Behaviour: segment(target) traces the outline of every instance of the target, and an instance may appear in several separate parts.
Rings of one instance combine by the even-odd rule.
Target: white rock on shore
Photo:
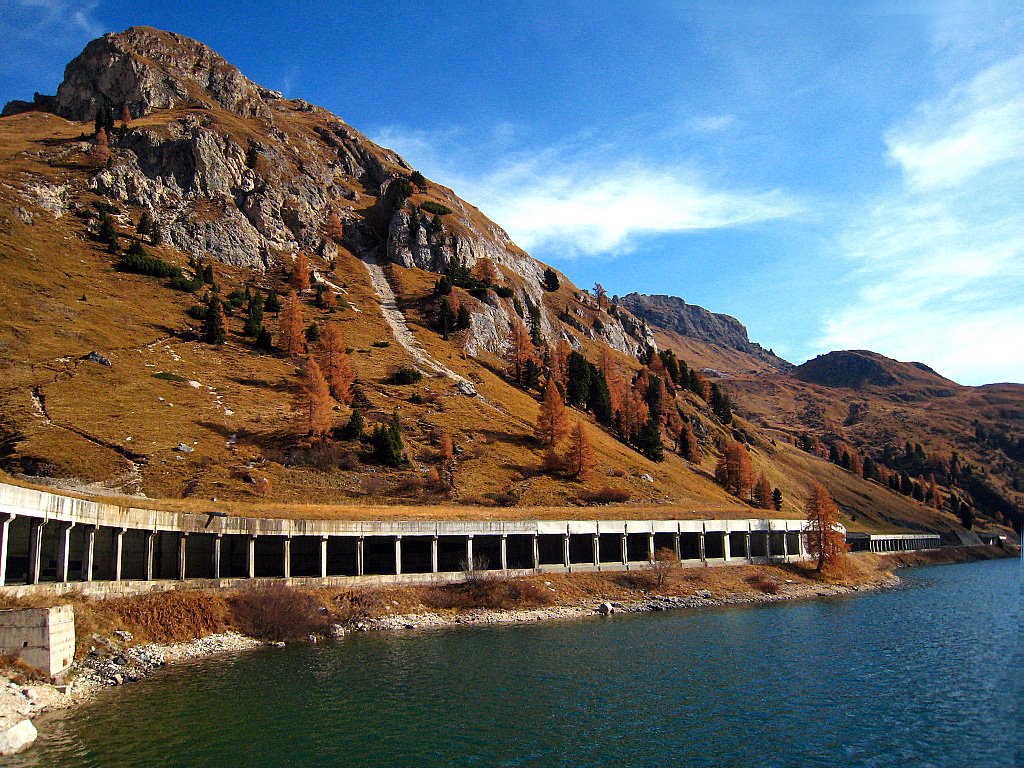
[[[36,739],[38,734],[36,729],[31,720],[26,719],[0,733],[0,755],[8,756],[16,754],[30,747]]]

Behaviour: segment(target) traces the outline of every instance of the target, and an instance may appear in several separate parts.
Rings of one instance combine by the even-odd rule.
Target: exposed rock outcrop
[[[715,313],[697,305],[689,304],[680,298],[666,295],[650,295],[631,293],[619,299],[619,303],[635,315],[656,327],[709,344],[740,351],[780,368],[789,368],[789,363],[760,345],[749,340],[747,329],[735,318],[725,314]]]

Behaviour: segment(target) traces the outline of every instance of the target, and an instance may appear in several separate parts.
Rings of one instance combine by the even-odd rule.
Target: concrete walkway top
[[[212,503],[210,513],[184,513],[146,509],[93,501],[40,490],[0,483],[0,513],[46,520],[133,530],[283,536],[458,535],[632,533],[715,532],[750,531],[800,531],[804,525],[802,520],[761,518],[662,520],[368,520],[357,521],[263,518],[226,515],[217,511]]]

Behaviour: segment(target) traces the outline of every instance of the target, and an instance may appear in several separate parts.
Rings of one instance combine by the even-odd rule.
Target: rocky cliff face
[[[654,327],[705,343],[739,351],[780,368],[790,367],[788,363],[760,345],[749,340],[747,329],[736,319],[728,315],[710,312],[702,307],[689,304],[682,299],[674,296],[631,293],[619,299],[619,304]]]
[[[66,67],[64,80],[58,90],[53,110],[61,116],[74,120],[92,120],[98,107],[129,108],[133,114],[145,114],[156,108],[164,108],[217,105],[239,116],[271,118],[268,102],[280,99],[281,95],[252,83],[233,66],[206,46],[183,36],[146,27],[133,27],[120,34],[108,34],[88,44],[81,54]]]
[[[111,108],[118,117],[125,106],[137,122],[129,129],[111,131],[112,162],[92,175],[88,185],[99,194],[153,212],[167,242],[186,252],[259,271],[301,249],[330,261],[341,244],[359,258],[384,258],[406,267],[441,272],[458,263],[471,267],[483,257],[493,261],[513,282],[519,299],[542,307],[542,330],[549,339],[567,334],[545,305],[541,284],[544,266],[519,249],[502,229],[444,187],[430,184],[428,190],[410,189],[411,168],[399,155],[375,144],[329,112],[300,100],[289,100],[248,80],[233,66],[200,42],[143,26],[93,40],[68,66],[56,96],[37,96],[33,104],[12,101],[5,114],[32,108],[53,112],[71,120],[92,121],[99,108]],[[513,302],[490,300],[475,308],[468,348],[501,354],[507,342]],[[623,320],[612,318],[599,331],[584,329],[585,333],[631,355],[654,340],[645,325],[623,313]],[[427,196],[452,211],[441,216],[421,210],[419,197],[406,202],[409,193]],[[337,214],[345,234],[338,244],[323,233],[329,215]]]

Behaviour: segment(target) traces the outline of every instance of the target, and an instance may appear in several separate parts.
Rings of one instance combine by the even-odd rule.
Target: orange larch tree
[[[811,486],[810,493],[805,503],[806,521],[803,531],[807,550],[811,557],[817,560],[816,570],[820,572],[824,567],[841,559],[847,550],[844,531],[838,525],[838,509],[829,492],[821,484],[815,483]]]
[[[587,482],[592,479],[596,462],[595,452],[586,428],[582,420],[577,417],[572,431],[568,450],[565,459],[565,467],[568,474],[572,477],[582,482]]]
[[[337,213],[332,211],[327,218],[324,227],[324,235],[328,238],[336,243],[340,243],[343,239],[344,232],[342,223]]]
[[[296,410],[303,414],[308,430],[308,434],[320,438],[332,429],[332,413],[333,405],[328,384],[316,360],[311,355],[307,360],[300,374],[299,388],[295,402]]]
[[[300,301],[295,290],[291,290],[287,298],[285,307],[281,315],[280,328],[280,345],[286,354],[292,357],[301,356],[305,351],[304,326]]]
[[[292,288],[299,292],[308,290],[310,286],[310,273],[307,254],[300,249],[293,263],[290,278],[290,284]]]
[[[679,452],[686,460],[692,463],[699,464],[702,460],[702,455],[699,443],[693,429],[691,422],[685,422],[679,432]]]
[[[764,472],[761,472],[756,483],[754,485],[752,492],[752,500],[755,507],[762,509],[770,509],[773,503],[772,496],[772,488]]]
[[[511,317],[509,347],[506,357],[509,367],[509,376],[517,383],[522,383],[523,375],[527,364],[531,359],[535,361],[535,351],[530,334],[522,320],[515,315]]]
[[[339,325],[335,322],[328,322],[322,335],[320,359],[322,370],[327,381],[332,395],[340,404],[351,405],[353,398],[353,385],[356,379],[356,374],[347,355],[345,342]]]
[[[105,128],[101,127],[97,132],[95,138],[95,143],[91,151],[91,156],[96,166],[105,166],[110,159],[111,156],[108,137]]]
[[[565,437],[568,431],[568,417],[562,396],[554,382],[549,379],[545,387],[543,399],[534,434],[546,445],[552,448]]]

